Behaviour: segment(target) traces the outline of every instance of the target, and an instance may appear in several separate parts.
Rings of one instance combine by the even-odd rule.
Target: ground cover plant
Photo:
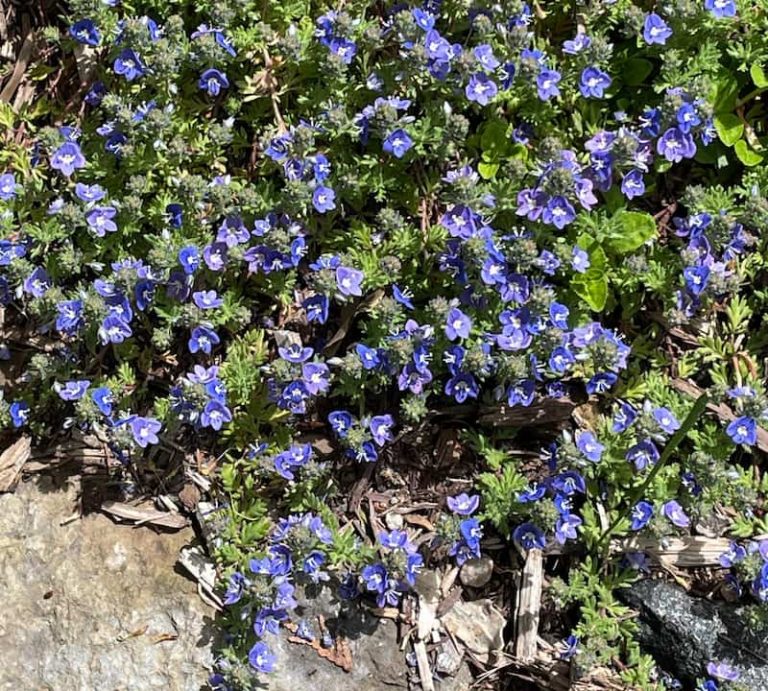
[[[341,597],[398,608],[420,571],[481,556],[487,536],[529,551],[564,554],[550,575],[550,635],[565,642],[563,655],[582,671],[608,666],[630,687],[674,688],[634,641],[635,625],[613,592],[652,569],[646,554],[612,554],[611,538],[638,534],[664,540],[694,533],[732,537],[720,577],[762,616],[768,611],[768,542],[751,539],[768,532],[764,509],[768,411],[764,371],[768,293],[764,228],[768,221],[765,93],[768,89],[768,2],[731,0],[546,2],[434,0],[421,4],[252,0],[72,0],[44,34],[51,49],[29,76],[40,85],[36,99],[18,108],[0,102],[0,301],[4,307],[2,424],[8,439],[27,432],[43,443],[77,428],[94,432],[108,444],[126,497],[152,492],[201,457],[209,474],[228,639],[211,683],[217,688],[246,689],[281,665],[270,642],[285,622],[302,625],[295,612],[298,585],[329,583]],[[360,507],[365,489],[396,490],[402,501],[431,501],[430,520],[390,529]],[[701,689],[737,687],[727,660],[701,671]]]

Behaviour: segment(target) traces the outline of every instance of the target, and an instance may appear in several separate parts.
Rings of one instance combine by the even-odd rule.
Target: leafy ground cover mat
[[[768,520],[765,515],[768,402],[765,388],[767,279],[764,229],[768,223],[765,93],[768,89],[768,4],[763,0],[592,1],[475,3],[468,0],[321,4],[305,0],[75,0],[0,7],[0,377],[1,491],[9,491],[34,464],[33,448],[78,443],[109,470],[88,503],[124,520],[170,528],[194,520],[215,570],[206,596],[222,605],[223,644],[210,683],[216,689],[252,689],[291,661],[279,634],[343,670],[353,664],[347,642],[323,616],[302,617],[310,593],[321,591],[396,622],[412,684],[429,690],[456,671],[445,645],[469,662],[477,688],[520,688],[523,679],[547,688],[680,688],[678,681],[640,646],[634,612],[616,593],[651,573],[714,599],[742,600],[746,628],[760,626],[768,612]],[[713,658],[685,683],[707,691],[739,688],[735,661]],[[487,625],[476,637],[466,631],[480,617]]]

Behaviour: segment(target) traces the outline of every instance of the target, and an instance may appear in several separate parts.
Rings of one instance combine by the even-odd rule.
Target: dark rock
[[[764,653],[768,639],[768,627],[757,629],[749,627],[745,607],[723,602],[716,602],[690,596],[680,587],[661,580],[642,580],[627,589],[619,592],[619,598],[638,612],[639,638],[641,647],[653,656],[659,666],[689,685],[693,684],[697,677],[706,677],[706,664],[711,661],[727,661],[740,671],[739,683],[753,691],[768,691],[768,657]]]

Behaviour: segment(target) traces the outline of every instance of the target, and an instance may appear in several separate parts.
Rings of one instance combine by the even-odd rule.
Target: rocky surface
[[[60,525],[76,512],[76,487],[71,481],[59,488],[41,479],[20,485],[15,493],[0,496],[0,689],[132,691],[163,689],[170,691],[197,691],[204,687],[212,657],[213,611],[199,599],[195,584],[176,571],[176,562],[180,548],[194,541],[192,529],[160,534],[149,528],[120,527],[103,515],[95,514]]]
[[[752,691],[768,691],[768,659],[764,656],[768,639],[768,628],[760,629],[749,628],[743,607],[723,602],[716,602],[690,596],[680,587],[661,580],[645,580],[636,583],[630,588],[620,593],[621,598],[640,613],[638,619],[641,646],[657,660],[661,667],[691,686],[697,677],[704,677],[706,664],[710,661],[728,661],[740,671],[739,682]]]

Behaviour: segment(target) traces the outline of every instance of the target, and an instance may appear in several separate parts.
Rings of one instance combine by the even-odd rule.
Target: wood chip
[[[185,527],[189,524],[187,520],[182,514],[159,511],[150,505],[137,506],[125,503],[107,501],[102,504],[101,509],[111,516],[126,521],[133,522],[137,527],[147,523],[177,530]]]
[[[502,405],[492,409],[484,409],[479,416],[479,423],[484,426],[505,427],[535,426],[550,425],[568,420],[576,406],[574,402],[568,399],[554,399],[546,398],[534,402],[530,407]]]
[[[729,550],[730,540],[723,538],[711,538],[700,536],[687,536],[679,538],[665,538],[663,546],[659,539],[637,537],[611,541],[611,550],[618,553],[629,552],[644,552],[663,565],[684,568],[692,568],[718,566],[720,555]]]
[[[18,482],[22,468],[29,458],[31,453],[31,438],[27,436],[23,436],[6,449],[0,455],[0,492],[9,492],[14,490]]]
[[[520,585],[517,595],[515,622],[515,630],[516,634],[514,650],[516,658],[520,660],[530,660],[536,658],[537,648],[537,641],[543,579],[543,555],[541,550],[534,549],[528,551],[522,572]]]
[[[430,664],[427,656],[426,647],[424,641],[420,640],[414,643],[414,650],[416,657],[420,681],[423,691],[434,691],[434,686]]]

